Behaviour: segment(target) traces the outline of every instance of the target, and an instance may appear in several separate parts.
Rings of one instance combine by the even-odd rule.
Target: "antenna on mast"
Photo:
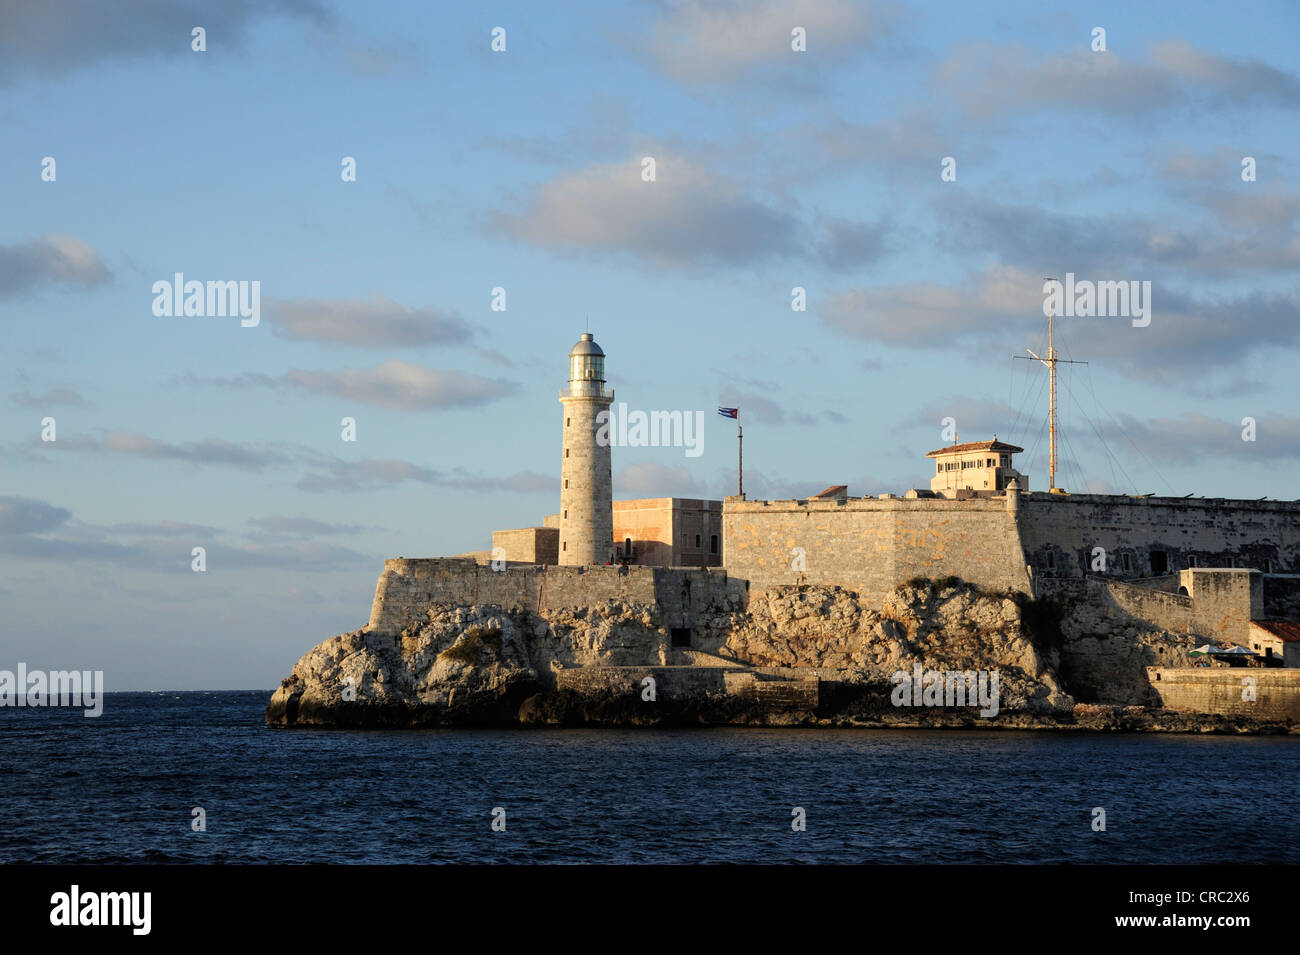
[[[1057,375],[1056,364],[1063,363],[1089,364],[1088,362],[1059,359],[1054,344],[1054,313],[1055,295],[1053,291],[1049,295],[1049,316],[1047,358],[1042,358],[1027,348],[1028,357],[1016,355],[1011,357],[1027,360],[1037,360],[1049,369],[1049,493],[1065,493],[1055,485],[1058,460],[1057,439],[1058,434],[1057,415]],[[1048,277],[1043,281],[1058,284],[1054,278]]]

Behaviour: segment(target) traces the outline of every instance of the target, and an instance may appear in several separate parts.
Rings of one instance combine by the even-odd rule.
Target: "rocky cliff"
[[[1132,705],[1148,701],[1144,671],[1162,638],[1173,657],[1186,651],[1179,637],[1119,632],[1080,611],[1063,626],[1059,611],[950,580],[941,585],[921,580],[899,588],[874,607],[838,586],[779,587],[755,592],[745,605],[713,610],[696,620],[693,649],[675,648],[657,606],[611,600],[588,607],[539,610],[431,602],[422,616],[396,635],[360,629],[331,638],[307,653],[269,703],[266,720],[273,725],[404,726],[541,723],[610,725],[692,723],[792,725],[1047,725],[1118,729],[1207,729],[1205,722],[1164,715],[1157,720]],[[997,715],[981,715],[970,705],[898,706],[896,675],[920,671],[997,673]],[[1082,684],[1097,702],[1096,684],[1104,686],[1113,706],[1077,706],[1060,677],[1063,654],[1070,670],[1105,661],[1106,673],[1088,669],[1094,684]]]
[[[1091,703],[1122,705],[1156,705],[1159,699],[1147,677],[1146,668],[1151,666],[1186,667],[1192,665],[1189,651],[1206,642],[1205,638],[1185,633],[1157,629],[1144,621],[1122,615],[1084,599],[1077,598],[1035,605],[1045,619],[1044,631],[1059,635],[1057,646],[1058,673],[1079,700]]]
[[[886,597],[879,608],[864,604],[856,593],[835,587],[775,588],[757,593],[745,613],[735,615],[719,654],[757,666],[839,669],[851,680],[885,682],[899,669],[909,671],[918,663],[926,670],[960,671],[969,670],[999,671],[1004,709],[1042,711],[1072,706],[1073,701],[1060,689],[1054,669],[1055,658],[1043,656],[1023,617],[1021,604],[1007,596],[988,594],[959,582],[940,588],[927,581],[902,586]]]

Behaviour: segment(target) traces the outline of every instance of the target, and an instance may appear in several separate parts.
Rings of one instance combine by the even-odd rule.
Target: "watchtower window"
[[[1132,571],[1131,557],[1128,553],[1122,554],[1122,561],[1123,569],[1126,573]]]
[[[624,541],[624,555],[628,557],[632,557],[632,540],[630,537],[626,537]]]
[[[698,533],[695,536],[695,547],[698,548],[701,546],[701,537]]]
[[[568,458],[570,455],[570,450],[569,448],[565,448],[565,458]]]
[[[716,554],[718,553],[718,535],[711,535],[711,553]]]
[[[675,647],[691,647],[691,632],[690,628],[671,628],[671,645]]]

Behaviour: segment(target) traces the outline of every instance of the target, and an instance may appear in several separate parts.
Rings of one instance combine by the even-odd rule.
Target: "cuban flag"
[[[738,420],[739,414],[739,408],[718,408],[718,414],[724,417]]]

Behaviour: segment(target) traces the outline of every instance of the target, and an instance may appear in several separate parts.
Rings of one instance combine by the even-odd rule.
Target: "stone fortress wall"
[[[988,590],[1020,592],[1035,597],[1062,595],[1093,601],[1121,615],[1165,629],[1244,644],[1250,620],[1266,617],[1265,590],[1272,594],[1269,609],[1292,606],[1282,592],[1299,590],[1291,573],[1300,569],[1300,502],[1286,502],[1019,493],[961,498],[893,497],[827,500],[749,501],[734,496],[724,501],[724,564],[729,574],[749,581],[753,587],[807,584],[837,585],[877,598],[912,578],[955,576]]]
[[[1192,712],[1238,715],[1266,719],[1300,721],[1300,670],[1292,669],[1224,668],[1212,669],[1152,667],[1147,670],[1151,684],[1163,707]]]
[[[732,497],[723,502],[723,565],[731,575],[749,580],[754,588],[805,583],[842,586],[868,596],[882,596],[910,578],[954,576],[990,589],[1031,593],[1032,582],[1025,566],[1018,528],[1004,498],[938,499],[858,498],[823,500],[747,501]]]
[[[1214,641],[1245,644],[1250,621],[1267,618],[1263,597],[1264,575],[1252,569],[1195,568],[1184,570],[1175,575],[1145,580],[1139,583],[1093,576],[1081,581],[1053,579],[1041,581],[1036,589],[1038,597],[1059,596],[1079,598],[1095,604],[1114,619],[1140,621],[1162,630],[1188,634]]]
[[[666,628],[695,628],[699,616],[745,605],[749,585],[719,569],[664,568],[639,566],[548,566],[512,563],[493,571],[491,564],[463,558],[399,559],[386,559],[384,572],[379,578],[367,630],[379,634],[399,634],[404,628],[423,619],[431,604],[495,605],[507,609],[524,609],[539,613],[561,608],[584,608],[610,601],[659,607]]]
[[[1191,568],[1249,568],[1273,575],[1300,572],[1300,503],[1019,493],[1009,500],[1005,495],[960,499],[930,498],[852,498],[836,500],[749,501],[733,497],[724,501],[724,567],[758,587],[802,583],[836,584],[868,593],[883,593],[914,576],[954,575],[992,590],[1012,589],[1031,594],[1037,581],[1097,576],[1131,580],[1170,574]],[[1093,570],[1098,547],[1104,550],[1104,570]]]
[[[503,572],[469,558],[387,560],[372,609],[370,628],[394,632],[434,601],[543,609],[616,600],[661,606],[671,627],[694,627],[693,615],[726,605],[733,595],[774,586],[807,584],[845,587],[869,599],[881,597],[913,577],[957,577],[988,590],[1042,597],[1056,594],[1087,599],[1124,616],[1163,628],[1229,642],[1243,642],[1249,621],[1295,606],[1300,577],[1283,572],[1300,569],[1300,503],[1020,493],[959,499],[894,497],[775,501],[725,500],[723,512],[723,568],[691,569],[644,566],[557,566],[511,561]],[[1093,571],[1095,547],[1105,548],[1105,572]]]
[[[723,512],[723,568],[688,570],[649,566],[550,566],[512,561],[505,575],[471,559],[388,560],[378,586],[370,627],[389,627],[403,615],[435,600],[529,607],[579,606],[610,599],[660,603],[670,612],[710,603],[703,595],[738,585],[748,588],[806,584],[841,586],[869,598],[882,596],[912,578],[954,576],[992,591],[1011,591],[1039,597],[1055,593],[1090,596],[1127,614],[1173,630],[1232,640],[1249,620],[1265,617],[1264,594],[1299,589],[1300,551],[1300,503],[1020,493],[962,499],[890,497],[776,501],[725,500]],[[1105,549],[1105,571],[1093,570],[1097,547]],[[694,588],[694,596],[683,603],[682,592]],[[1291,606],[1280,597],[1270,606]]]
[[[1190,567],[1252,568],[1271,574],[1300,572],[1300,502],[1145,497],[1141,498],[1113,495],[1056,495],[1020,494],[1018,521],[1025,555],[1038,577],[1080,577],[1092,571],[1095,547],[1105,550],[1105,574],[1123,578],[1137,578],[1175,573]]]

